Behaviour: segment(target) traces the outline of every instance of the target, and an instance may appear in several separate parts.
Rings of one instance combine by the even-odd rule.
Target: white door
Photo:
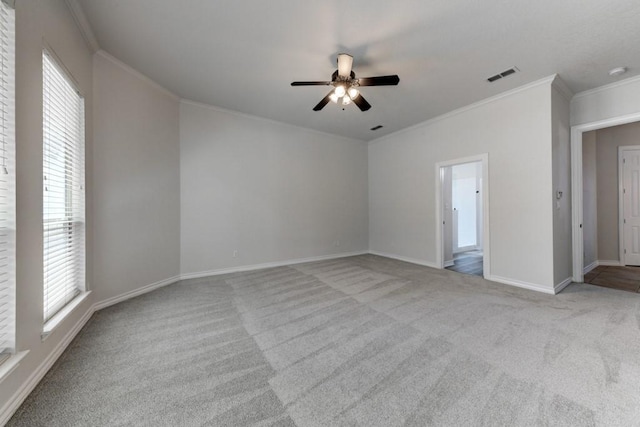
[[[637,266],[640,265],[640,150],[625,150],[623,156],[623,229],[624,251],[624,264]]]

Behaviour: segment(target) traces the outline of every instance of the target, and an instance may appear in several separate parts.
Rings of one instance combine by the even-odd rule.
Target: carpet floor
[[[12,418],[8,426],[352,426],[465,426],[469,425],[504,426],[640,426],[640,295],[583,284],[572,284],[559,295],[552,296],[490,282],[479,277],[423,267],[371,255],[354,257],[183,281],[95,313],[47,375]]]

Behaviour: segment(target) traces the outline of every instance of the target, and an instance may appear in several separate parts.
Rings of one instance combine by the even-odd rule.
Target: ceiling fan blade
[[[365,111],[370,110],[371,106],[361,94],[360,94],[351,100],[354,104],[358,106],[361,111]]]
[[[326,85],[331,85],[332,83],[333,82],[323,81],[296,81],[291,83],[291,86],[307,86]]]
[[[323,109],[328,103],[330,101],[330,97],[333,92],[334,91],[330,91],[313,109],[315,111],[319,111]]]
[[[338,55],[337,59],[338,69],[338,75],[342,77],[349,77],[351,73],[352,69],[353,62],[353,58],[350,54],[342,53]]]
[[[398,85],[399,81],[399,75],[387,75],[389,76],[367,77],[358,79],[360,86],[375,86],[394,85]]]

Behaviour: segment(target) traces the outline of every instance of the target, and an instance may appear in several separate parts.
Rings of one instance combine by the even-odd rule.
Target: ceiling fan
[[[321,85],[334,86],[334,89],[321,100],[312,110],[319,111],[331,101],[335,103],[339,102],[343,107],[352,103],[358,106],[361,111],[365,111],[370,110],[371,106],[360,93],[358,88],[364,86],[381,86],[398,85],[399,81],[399,75],[391,75],[374,77],[356,78],[355,74],[352,70],[353,58],[350,54],[342,53],[337,56],[338,69],[332,74],[332,81],[296,81],[291,83],[291,86],[310,86]]]

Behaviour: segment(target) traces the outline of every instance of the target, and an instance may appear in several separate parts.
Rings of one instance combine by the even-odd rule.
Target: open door
[[[622,235],[620,236],[622,245],[623,253],[621,257],[625,265],[640,266],[640,149],[624,149],[621,146],[619,159],[622,160],[620,166],[622,178],[622,207],[621,211]]]
[[[488,154],[483,154],[475,156],[436,163],[436,216],[437,266],[464,273],[490,277],[489,211],[488,184]]]

